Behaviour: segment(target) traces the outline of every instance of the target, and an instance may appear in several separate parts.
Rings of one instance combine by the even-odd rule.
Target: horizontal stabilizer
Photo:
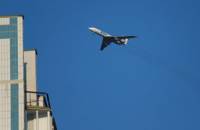
[[[121,39],[128,38],[128,39],[132,38],[136,38],[138,36],[116,36]]]

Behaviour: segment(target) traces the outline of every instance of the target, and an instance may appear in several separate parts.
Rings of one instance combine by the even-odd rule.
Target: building
[[[57,130],[56,124],[55,120],[53,116],[48,94],[44,92],[38,92],[36,84],[36,66],[37,52],[35,49],[24,51],[23,46],[23,24],[24,16],[0,16],[0,130]]]

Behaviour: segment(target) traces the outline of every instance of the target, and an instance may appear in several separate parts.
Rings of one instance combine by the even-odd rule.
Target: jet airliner
[[[100,49],[101,51],[109,45],[111,44],[109,43],[114,43],[118,45],[125,45],[127,44],[129,39],[134,38],[136,38],[136,36],[113,36],[105,32],[104,32],[97,28],[93,27],[89,27],[89,30],[93,32],[102,37],[103,37],[102,44]]]

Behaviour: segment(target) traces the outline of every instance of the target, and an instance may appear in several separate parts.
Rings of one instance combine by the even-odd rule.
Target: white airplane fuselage
[[[105,37],[107,36],[111,36],[111,35],[105,32],[101,31],[101,30],[94,27],[90,27],[89,30],[97,34],[98,35]]]

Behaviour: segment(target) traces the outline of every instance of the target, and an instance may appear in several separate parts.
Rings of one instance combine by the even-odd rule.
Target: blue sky
[[[163,130],[199,130],[200,112],[199,66],[200,44],[199,36],[200,32],[200,16],[199,0],[170,0],[166,1],[156,0],[125,0],[121,1],[109,0],[103,0],[99,1],[91,0],[61,0],[57,1],[49,0],[34,0],[30,1],[24,0],[18,1],[6,0],[2,0],[0,6],[0,15],[8,15],[25,14],[24,29],[24,44],[25,48],[37,48],[39,54],[38,59],[38,86],[40,91],[46,91],[50,94],[55,116],[59,130]],[[102,52],[99,51],[101,38],[88,31],[89,26],[95,26],[105,31],[114,35],[136,35],[140,38],[134,40],[130,40],[128,45],[123,47],[112,44]]]

